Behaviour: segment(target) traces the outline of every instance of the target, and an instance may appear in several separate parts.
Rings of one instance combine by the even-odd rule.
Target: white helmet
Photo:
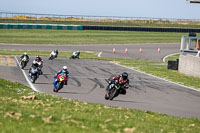
[[[67,66],[63,66],[63,71],[66,72],[67,70]]]
[[[24,55],[27,55],[26,51],[25,53],[24,51]]]

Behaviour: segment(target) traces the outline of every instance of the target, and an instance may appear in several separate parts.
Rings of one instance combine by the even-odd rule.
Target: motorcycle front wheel
[[[25,65],[25,62],[23,60],[21,63],[21,69],[24,69]]]
[[[115,89],[117,88],[113,88],[110,90],[109,99],[110,100],[112,100],[119,95],[119,90]]]
[[[54,92],[58,92],[61,88],[61,83],[59,83],[61,82],[57,83],[57,85],[55,89],[54,88]]]

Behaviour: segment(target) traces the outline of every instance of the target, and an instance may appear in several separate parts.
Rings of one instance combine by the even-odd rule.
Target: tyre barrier
[[[103,26],[83,26],[83,30],[111,30],[126,31],[139,31],[154,32],[184,32],[186,33],[191,32],[200,33],[200,29],[196,29],[184,28],[158,28],[154,27],[156,28],[152,27],[119,27]]]
[[[49,24],[24,24],[8,23],[0,23],[0,29],[50,29],[65,30],[83,30],[83,26],[79,25],[65,25]]]
[[[176,59],[176,61],[173,61],[169,60],[168,63],[168,69],[174,70],[178,70],[179,60],[180,59]]]

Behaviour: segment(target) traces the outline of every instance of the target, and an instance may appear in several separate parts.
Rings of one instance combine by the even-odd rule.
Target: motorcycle
[[[57,81],[58,79],[57,85],[56,83],[56,88],[53,89],[54,92],[58,92],[59,90],[63,88],[64,84],[67,80],[66,76],[65,76],[61,74],[59,74],[56,79]],[[54,80],[54,82],[55,82],[55,81]]]
[[[71,55],[70,59],[77,59],[75,58],[80,59],[79,56],[80,56],[80,52],[76,51],[77,52],[74,52],[72,56]]]
[[[31,82],[34,83],[35,83],[35,82],[39,76],[38,69],[37,67],[31,67],[31,69],[29,71],[29,77]]]
[[[24,69],[26,66],[28,62],[28,61],[27,57],[24,56],[20,61],[20,65],[21,69]]]
[[[38,64],[37,67],[38,65],[37,70],[38,68],[38,74],[41,75],[43,74],[42,70],[41,70],[43,66],[43,62],[41,61],[42,62],[38,62],[34,60],[32,64]]]
[[[117,82],[109,84],[109,82],[107,79],[106,81],[109,85],[107,87],[106,91],[107,91],[105,95],[105,99],[108,100],[112,100],[120,94],[120,89],[121,87],[119,83]]]
[[[57,58],[57,54],[54,52],[52,52],[49,57],[49,60],[53,60],[53,59]]]

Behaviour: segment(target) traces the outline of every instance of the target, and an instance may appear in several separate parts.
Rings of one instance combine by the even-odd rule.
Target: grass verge
[[[130,109],[117,108],[106,106],[99,104],[93,104],[71,100],[66,100],[59,97],[34,92],[29,88],[18,83],[14,83],[6,80],[0,79],[0,132],[4,133],[5,132],[26,133],[29,132],[35,133],[52,132],[58,132],[56,133],[67,132],[73,133],[80,132],[84,133],[93,132],[97,133],[108,132],[136,132],[140,133],[143,132],[147,133],[164,132],[182,132],[195,133],[199,132],[200,128],[200,121],[196,119],[190,118],[178,118],[151,112],[149,111],[141,111]]]
[[[30,29],[0,29],[0,43],[22,44],[126,44],[147,43],[180,43],[180,37],[184,35],[188,35],[188,33],[183,33],[153,32],[147,32],[125,31],[108,31],[88,30],[84,30],[80,31],[76,30],[50,30]],[[198,32],[197,36],[200,35]]]
[[[35,55],[44,56],[49,56],[51,52],[52,51],[22,51],[6,50],[1,50],[0,48],[0,55],[21,55],[25,52],[28,52],[26,53],[30,56],[37,56]],[[94,59],[97,58],[97,53],[89,52],[81,52],[81,58],[93,59],[94,57]],[[71,57],[73,52],[63,52],[59,51],[59,55],[58,56],[62,58],[67,58]]]

